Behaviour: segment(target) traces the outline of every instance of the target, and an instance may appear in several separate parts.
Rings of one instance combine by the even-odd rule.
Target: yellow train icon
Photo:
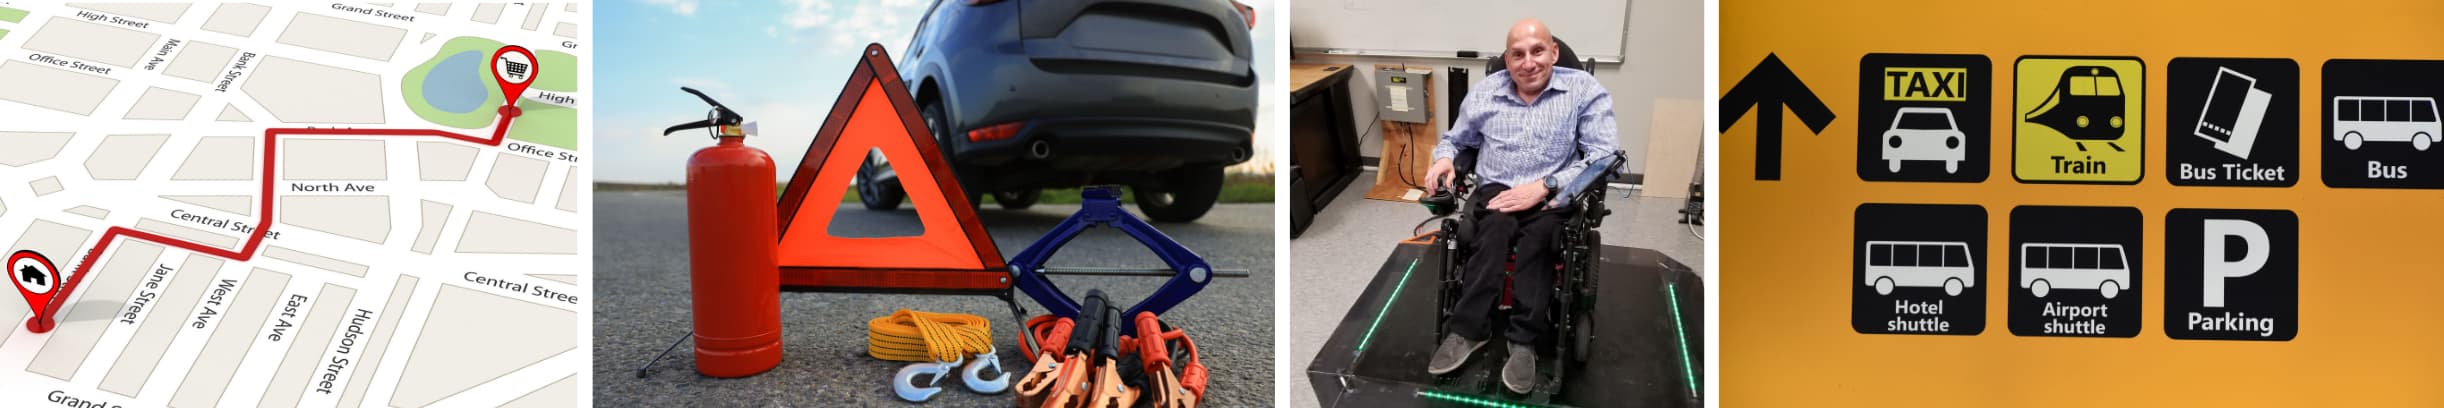
[[[2115,151],[2125,151],[2115,142],[2123,137],[2125,129],[2125,101],[2120,77],[2114,69],[2104,66],[2082,65],[2072,67],[2064,71],[2048,98],[2023,116],[2024,121],[2049,127],[2078,143],[2091,142],[2104,142]],[[2078,145],[2079,150],[2086,151],[2086,145]]]

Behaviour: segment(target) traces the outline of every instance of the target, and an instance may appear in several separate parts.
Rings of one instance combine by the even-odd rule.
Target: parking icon
[[[2083,207],[2023,206],[2012,209],[2010,216],[2008,314],[2011,333],[2022,336],[2133,337],[2140,331],[2144,293],[2152,289],[2143,280],[2142,214],[2134,207]]]
[[[2298,332],[2298,217],[2287,210],[2174,209],[2165,216],[2165,328],[2167,336],[2176,339],[2290,341]]]
[[[2135,184],[2144,175],[2146,77],[2144,63],[2133,57],[2034,57],[2019,58],[2015,68],[2013,175],[2022,182],[2066,183]]]
[[[1990,171],[1991,67],[1984,55],[1917,54],[1868,54],[1860,59],[1857,152],[1857,175],[1867,181],[1982,182]]]

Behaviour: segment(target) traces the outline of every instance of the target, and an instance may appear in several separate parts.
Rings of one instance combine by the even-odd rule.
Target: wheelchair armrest
[[[1464,192],[1474,185],[1474,169],[1479,157],[1480,149],[1473,147],[1458,147],[1453,160],[1453,175],[1455,191]],[[1466,200],[1466,195],[1460,194],[1461,200]]]
[[[1624,154],[1620,151],[1616,150],[1610,154],[1599,157],[1566,185],[1567,191],[1574,191],[1582,194],[1593,189],[1600,193],[1601,184],[1608,184],[1619,170]]]

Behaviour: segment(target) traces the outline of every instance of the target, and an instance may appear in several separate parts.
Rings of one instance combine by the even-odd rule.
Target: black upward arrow
[[[1787,104],[1812,133],[1820,132],[1836,117],[1777,56],[1770,54],[1728,91],[1720,100],[1721,128],[1717,132],[1728,132],[1733,124],[1753,106],[1758,110],[1756,130],[1757,156],[1755,160],[1757,180],[1779,180],[1783,108]]]

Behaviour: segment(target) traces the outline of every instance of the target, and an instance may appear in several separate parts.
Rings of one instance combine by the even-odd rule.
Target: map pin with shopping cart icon
[[[514,113],[516,104],[524,92],[533,82],[539,70],[534,54],[523,46],[509,45],[498,49],[491,59],[492,73],[504,96],[505,100],[502,110]]]
[[[27,323],[27,328],[36,333],[45,333],[52,329],[56,323],[47,306],[50,302],[60,280],[59,272],[47,257],[30,250],[20,250],[10,256],[7,263],[10,278],[28,302],[34,315]]]

